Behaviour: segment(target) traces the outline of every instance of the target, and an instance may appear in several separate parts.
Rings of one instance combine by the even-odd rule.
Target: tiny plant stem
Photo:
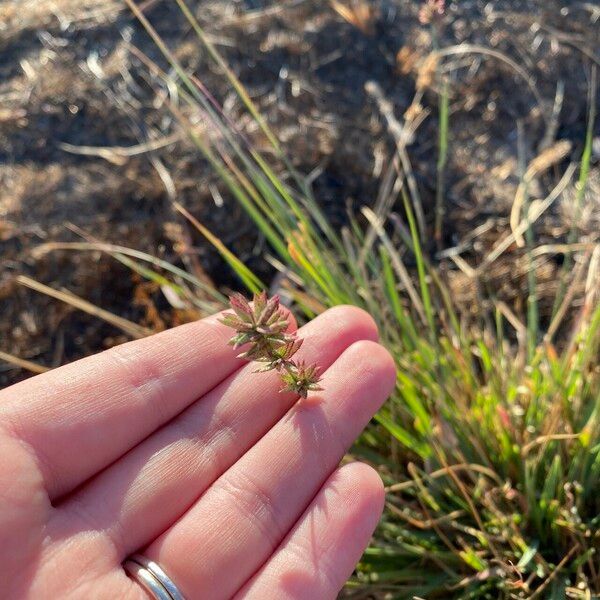
[[[442,84],[442,91],[440,96],[439,109],[439,130],[437,171],[436,192],[435,217],[435,226],[434,235],[439,251],[443,250],[442,239],[442,231],[444,212],[445,178],[445,172],[447,159],[448,143],[449,94],[448,82],[445,77]]]
[[[584,147],[582,155],[578,180],[576,186],[575,213],[573,221],[567,237],[567,245],[573,245],[577,239],[577,230],[580,224],[581,210],[583,201],[587,187],[593,150],[594,129],[596,118],[597,68],[594,66],[592,70],[592,75],[589,90],[588,106],[589,104],[587,127]],[[567,290],[567,279],[571,274],[573,267],[573,257],[568,251],[565,255],[559,288],[553,308],[552,315],[556,315]]]
[[[529,223],[525,235],[527,247],[527,260],[528,264],[527,273],[528,286],[527,307],[527,350],[528,362],[534,358],[537,342],[539,321],[537,297],[537,280],[532,253],[534,241],[532,224]],[[519,120],[518,125],[518,149],[520,169],[524,186],[524,197],[523,204],[526,216],[529,222],[530,198],[528,182],[525,173],[525,167],[526,161],[524,143],[523,123]]]

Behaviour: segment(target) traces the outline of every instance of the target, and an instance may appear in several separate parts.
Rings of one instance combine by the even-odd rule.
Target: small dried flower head
[[[369,4],[368,0],[352,0],[349,5],[336,0],[330,0],[331,7],[345,20],[352,25],[356,27],[366,34],[373,34],[373,22],[376,17],[376,9]]]
[[[303,339],[295,338],[278,347],[269,349],[271,351],[252,359],[257,361],[267,363],[262,367],[256,371],[261,372],[272,370],[274,369],[280,371],[286,367],[290,362],[292,357],[299,349],[302,345]]]
[[[399,73],[403,75],[407,75],[413,71],[419,59],[419,53],[406,45],[399,49],[396,55],[396,66]]]
[[[419,12],[419,20],[421,24],[426,25],[431,23],[436,20],[440,19],[445,14],[445,0],[425,0],[425,1]]]
[[[294,369],[282,373],[282,379],[284,386],[281,391],[289,391],[299,394],[302,398],[306,398],[309,391],[319,391],[324,389],[317,384],[320,382],[319,368],[315,365],[307,365],[303,362],[298,362]]]
[[[432,86],[434,82],[439,60],[439,54],[435,52],[431,52],[422,62],[419,67],[416,83],[416,87],[418,91],[422,91]]]
[[[321,390],[318,384],[320,380],[318,367],[313,364],[308,366],[303,362],[296,362],[293,358],[302,345],[303,340],[298,338],[296,334],[288,334],[288,319],[286,313],[281,309],[277,296],[268,300],[265,292],[254,296],[252,305],[240,294],[233,295],[229,300],[234,313],[225,313],[220,321],[227,326],[235,329],[236,333],[230,342],[235,348],[248,343],[248,349],[238,356],[261,363],[258,372],[274,370],[278,371],[284,386],[281,391],[291,391],[306,399],[309,391]]]
[[[288,327],[288,321],[287,316],[280,306],[278,296],[268,299],[266,293],[263,292],[254,296],[253,306],[240,294],[235,294],[230,297],[230,305],[235,313],[225,313],[220,322],[236,330],[237,334],[230,340],[230,344],[236,348],[249,343],[253,345],[249,350],[240,356],[254,360],[268,348],[269,343],[286,342],[288,338],[286,331]]]

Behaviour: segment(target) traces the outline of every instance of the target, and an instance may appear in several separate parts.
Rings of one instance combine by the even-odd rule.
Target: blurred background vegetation
[[[221,306],[224,291],[269,288],[307,318],[334,304],[352,302],[372,312],[400,368],[397,391],[352,452],[377,466],[389,488],[386,516],[346,593],[361,598],[591,598],[600,593],[598,486],[600,482],[600,305],[600,147],[596,69],[600,64],[600,8],[590,2],[349,0],[272,2],[147,0],[135,4],[111,0],[5,0],[0,6],[0,281],[2,386],[129,339],[194,319]]]

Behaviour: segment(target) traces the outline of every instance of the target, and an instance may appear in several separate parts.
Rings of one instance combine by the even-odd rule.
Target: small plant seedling
[[[248,348],[238,356],[261,364],[257,372],[276,370],[280,375],[283,386],[280,391],[289,391],[306,398],[309,391],[318,391],[323,389],[318,385],[320,381],[320,373],[317,365],[294,360],[294,356],[304,342],[294,333],[288,333],[289,323],[287,315],[281,307],[278,295],[268,299],[266,291],[254,295],[252,304],[238,292],[230,296],[230,306],[234,313],[225,313],[219,321],[237,332],[229,342],[235,349],[248,344]]]

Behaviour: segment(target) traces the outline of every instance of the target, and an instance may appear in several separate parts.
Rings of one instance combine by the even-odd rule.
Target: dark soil
[[[184,141],[158,150],[129,157],[82,155],[86,147],[130,147],[176,131],[159,97],[162,92],[130,49],[131,43],[164,67],[164,60],[138,24],[120,3],[110,0],[6,1],[0,7],[0,311],[0,350],[53,367],[128,339],[122,332],[96,318],[17,284],[14,277],[22,273],[53,287],[67,289],[101,307],[157,331],[199,315],[171,307],[160,290],[112,259],[93,252],[55,251],[41,254],[34,249],[50,241],[81,241],[81,231],[97,239],[146,251],[183,266],[192,266],[223,289],[240,285],[215,253],[175,212],[161,172],[167,172],[179,200],[248,264],[268,279],[270,271],[260,257],[264,244],[241,209],[225,194],[223,207],[213,197],[219,183],[195,150]],[[382,171],[396,152],[385,120],[364,85],[374,80],[392,104],[399,122],[412,102],[425,59],[432,47],[431,29],[418,22],[419,2],[384,0],[368,3],[373,16],[362,30],[341,18],[326,1],[266,2],[192,2],[203,25],[267,117],[300,172],[310,174],[315,193],[334,222],[341,225],[362,203],[372,204],[379,190]],[[525,164],[559,139],[572,142],[571,154],[535,181],[533,195],[542,199],[560,178],[567,163],[580,158],[585,137],[592,67],[600,63],[600,9],[590,2],[463,0],[451,3],[435,42],[443,48],[466,43],[500,52],[525,70],[535,91],[504,61],[476,53],[451,56],[443,62],[449,68],[451,141],[446,180],[443,248],[462,244],[479,225],[483,230],[462,255],[474,267],[508,229],[507,219],[518,182],[519,144]],[[147,1],[145,13],[181,60],[214,93],[247,136],[257,136],[218,71],[209,64],[173,1]],[[437,113],[439,88],[434,81],[423,87],[422,107],[432,113],[421,125],[409,150],[429,226],[433,221],[438,132]],[[535,228],[540,243],[564,242],[573,224],[574,185]],[[510,267],[516,256],[513,251],[490,272],[490,283],[518,314],[523,310],[524,272]],[[596,155],[577,231],[580,241],[597,241],[600,221],[600,170]],[[549,258],[540,264],[542,304],[552,305],[559,260]],[[457,268],[451,274],[459,301],[468,306],[475,294]],[[0,367],[0,386],[28,377],[29,372],[7,365]],[[557,88],[565,91],[560,113],[551,118]],[[436,260],[436,245],[428,244],[432,260]]]

